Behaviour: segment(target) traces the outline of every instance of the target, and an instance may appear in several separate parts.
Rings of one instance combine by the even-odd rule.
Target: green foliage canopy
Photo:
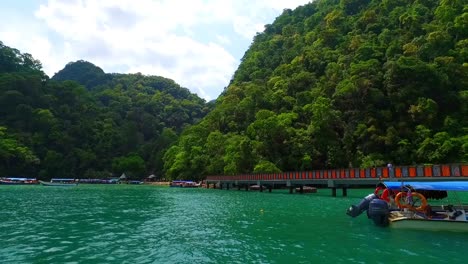
[[[468,103],[468,30],[466,0],[448,1],[428,0],[424,1],[380,0],[318,0],[293,10],[286,9],[273,23],[265,26],[265,31],[256,35],[252,44],[244,56],[229,85],[217,100],[214,109],[199,123],[185,132],[172,150],[171,155],[185,157],[185,161],[170,159],[164,159],[166,170],[191,171],[200,179],[209,174],[232,174],[273,171],[293,171],[311,169],[378,166],[388,162],[402,164],[467,162]],[[188,160],[209,156],[199,170],[194,171]],[[186,150],[199,147],[198,156]]]

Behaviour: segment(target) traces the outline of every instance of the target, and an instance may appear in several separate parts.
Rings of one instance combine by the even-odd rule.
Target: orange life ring
[[[395,203],[400,209],[405,208],[412,210],[420,211],[424,211],[427,206],[427,201],[425,197],[421,194],[417,192],[411,192],[411,196],[413,197],[417,197],[421,201],[421,205],[417,207],[415,207],[412,205],[407,203],[405,199],[407,196],[407,192],[400,192],[396,195],[395,199]]]

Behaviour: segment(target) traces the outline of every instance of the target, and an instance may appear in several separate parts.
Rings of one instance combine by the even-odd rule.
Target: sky
[[[107,73],[139,73],[170,78],[180,85],[208,101],[216,99],[228,84],[239,64],[241,59],[250,46],[255,35],[264,30],[264,25],[273,23],[275,18],[286,8],[293,9],[310,1],[304,0],[2,0],[0,11],[0,40],[7,46],[18,49],[22,53],[29,53],[36,59],[40,60],[47,75],[51,77],[68,63],[80,60],[88,61],[103,69]]]

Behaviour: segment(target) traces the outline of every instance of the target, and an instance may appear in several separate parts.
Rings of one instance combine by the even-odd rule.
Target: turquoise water
[[[187,189],[147,186],[115,185],[81,185],[73,188],[34,186],[0,186],[0,263],[427,263],[442,263],[459,262],[468,247],[468,234],[396,230],[376,227],[363,215],[354,219],[344,214],[349,205],[358,203],[371,190],[348,190],[348,197],[331,197],[331,190],[321,188],[317,194],[290,194],[286,191],[275,190],[271,193],[250,192],[233,190]]]

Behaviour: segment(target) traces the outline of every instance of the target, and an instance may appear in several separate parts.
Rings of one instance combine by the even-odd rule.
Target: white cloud
[[[108,72],[125,72],[130,73],[139,72],[149,75],[158,75],[170,78],[208,100],[216,98],[228,83],[238,65],[240,58],[234,58],[235,49],[243,49],[240,54],[244,53],[256,33],[262,31],[264,24],[272,23],[275,17],[281,13],[284,8],[293,8],[308,1],[301,0],[258,0],[254,1],[240,0],[187,0],[83,0],[69,1],[49,0],[41,4],[31,19],[18,26],[27,29],[23,32],[0,30],[0,38],[24,52],[28,52],[41,61],[46,72],[51,75],[63,68],[66,63],[81,59],[90,61]],[[27,28],[31,23],[38,26]]]
[[[230,45],[231,43],[231,42],[230,38],[224,35],[216,35],[216,38],[217,42],[221,44],[222,45]]]

